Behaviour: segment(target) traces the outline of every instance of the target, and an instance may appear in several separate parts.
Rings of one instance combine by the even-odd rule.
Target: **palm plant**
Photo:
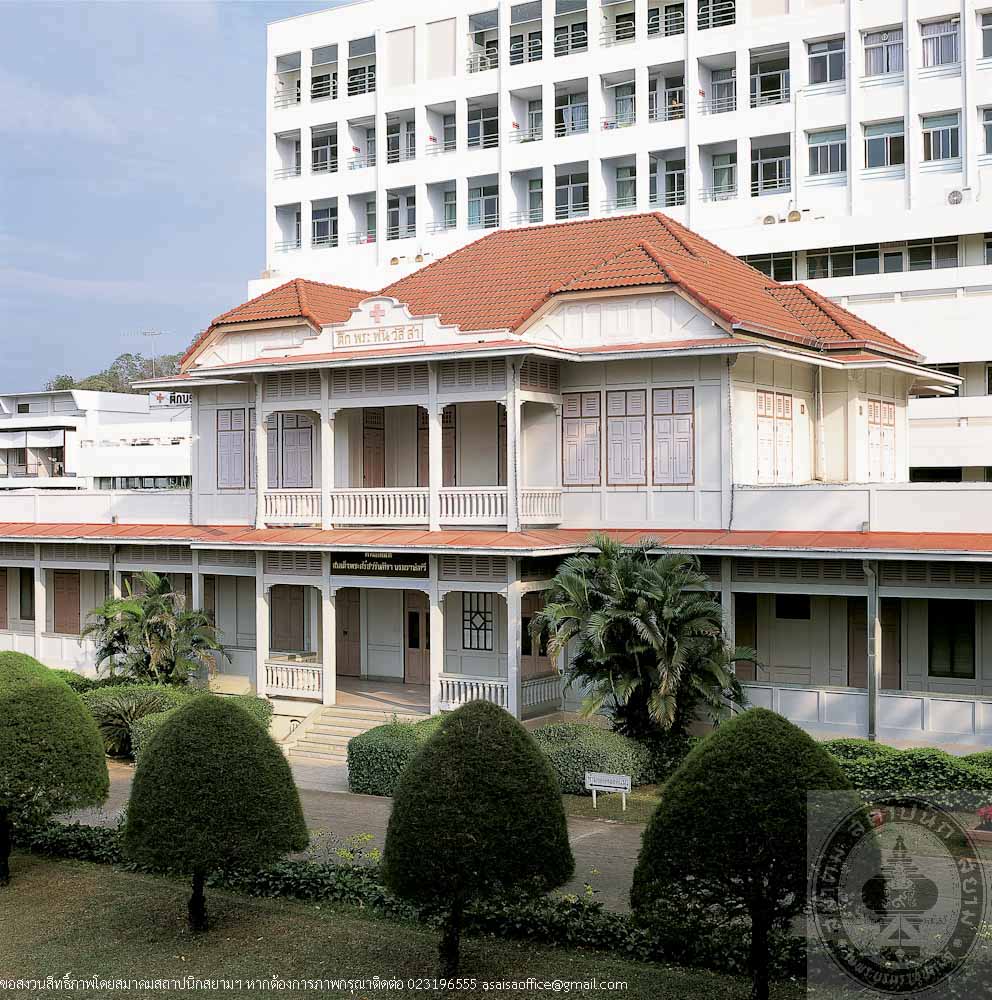
[[[126,583],[124,596],[111,598],[92,611],[82,634],[94,637],[97,645],[96,657],[98,669],[107,667],[111,674],[123,674],[140,680],[171,684],[183,684],[202,669],[212,673],[216,667],[215,654],[225,655],[216,629],[202,610],[187,608],[185,595],[175,592],[169,580],[147,570]]]
[[[549,655],[561,664],[570,644],[575,643],[576,653],[565,669],[570,683],[586,690],[582,713],[593,714],[605,706],[613,715],[616,728],[630,736],[646,736],[661,729],[681,735],[695,716],[701,713],[716,721],[727,714],[731,705],[745,703],[743,691],[733,672],[734,662],[755,659],[754,650],[729,647],[724,638],[722,608],[707,589],[709,583],[696,558],[679,552],[653,556],[648,542],[624,546],[604,536],[595,536],[596,553],[576,555],[562,562],[544,607],[531,622],[533,635],[547,635]]]

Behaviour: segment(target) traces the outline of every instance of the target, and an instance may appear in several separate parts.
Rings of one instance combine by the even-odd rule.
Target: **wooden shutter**
[[[773,482],[775,477],[775,438],[774,415],[774,393],[759,390],[756,394],[757,410],[757,478],[759,482]]]
[[[503,405],[497,404],[497,484],[505,487],[507,480],[507,417],[506,410]],[[517,433],[520,434],[520,428],[517,428]]]
[[[646,394],[644,390],[607,392],[608,482],[613,485],[646,485]]]
[[[442,417],[442,487],[453,487],[457,484],[456,463],[456,409],[453,405],[443,408]]]
[[[8,572],[6,567],[0,567],[0,629],[5,629],[9,628],[8,621]]]
[[[312,426],[308,417],[304,415],[286,414],[283,418],[282,443],[282,485],[287,488],[311,488],[313,481],[312,456]]]
[[[53,574],[54,580],[54,630],[56,634],[78,635],[80,631],[80,579],[78,570],[55,570]]]
[[[221,409],[217,411],[217,483],[219,488],[245,488],[245,409]]]
[[[882,420],[881,411],[882,405],[879,400],[868,399],[868,433],[869,455],[869,481],[878,481],[882,479]]]
[[[365,489],[384,488],[385,470],[384,413],[383,408],[366,408],[363,412],[363,484]]]
[[[598,485],[600,481],[600,456],[601,452],[600,429],[600,394],[595,392],[567,394],[563,396],[562,441],[563,471],[563,485]]]
[[[418,407],[417,456],[417,487],[429,487],[429,431],[427,411],[422,408]]]
[[[887,402],[881,402],[881,478],[886,481],[895,481],[895,404]]]
[[[682,485],[694,483],[694,412],[692,388],[654,389],[652,402],[654,483],[660,485]]]
[[[777,482],[790,482],[794,479],[793,466],[793,435],[792,412],[793,403],[792,396],[787,394],[775,393],[775,477]]]

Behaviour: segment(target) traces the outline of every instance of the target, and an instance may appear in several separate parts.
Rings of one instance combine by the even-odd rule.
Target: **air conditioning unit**
[[[801,221],[802,217],[802,213],[796,209],[792,209],[788,214],[787,219],[788,223]]]
[[[776,215],[769,215],[764,216],[763,221],[763,225],[774,225],[777,221]]]
[[[956,189],[949,191],[947,198],[948,205],[953,206],[961,205],[964,200],[964,195],[963,191]]]

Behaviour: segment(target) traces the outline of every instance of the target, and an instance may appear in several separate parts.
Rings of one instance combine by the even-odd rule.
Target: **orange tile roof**
[[[922,357],[915,351],[803,285],[781,285],[660,212],[495,231],[384,288],[381,292],[406,304],[413,315],[439,315],[441,322],[468,331],[517,330],[556,295],[593,290],[671,284],[729,325],[762,336],[816,350],[832,351],[865,348],[915,361]],[[213,324],[301,316],[318,325],[346,321],[357,302],[373,293],[296,279],[218,317]]]
[[[200,547],[220,546],[269,547],[316,547],[346,551],[447,549],[453,551],[488,551],[541,554],[574,551],[590,547],[594,529],[526,529],[518,532],[460,529],[434,531],[418,528],[362,528],[323,530],[316,528],[277,528],[257,529],[244,525],[176,525],[0,522],[0,539],[53,541],[130,542],[186,543]],[[832,553],[861,558],[867,553],[992,556],[992,533],[937,532],[825,531],[760,531],[709,529],[667,529],[649,527],[605,530],[604,534],[627,544],[647,538],[660,549],[699,552],[775,552],[813,554]]]

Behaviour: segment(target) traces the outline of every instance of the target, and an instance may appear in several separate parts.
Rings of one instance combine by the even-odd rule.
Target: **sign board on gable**
[[[166,391],[154,391],[149,393],[149,405],[151,408],[180,407],[186,407],[191,406],[192,395],[188,392]]]
[[[618,792],[622,794],[622,809],[626,811],[626,796],[631,790],[632,784],[630,775],[623,775],[599,772],[585,772],[585,789],[592,792],[594,809],[597,807],[597,793]]]
[[[331,563],[331,575],[378,577],[427,578],[429,574],[429,560],[426,554],[372,551],[368,552],[332,554]]]
[[[332,335],[335,350],[379,346],[402,345],[414,343],[423,343],[424,339],[423,323],[407,323],[403,324],[355,329],[336,329]]]

